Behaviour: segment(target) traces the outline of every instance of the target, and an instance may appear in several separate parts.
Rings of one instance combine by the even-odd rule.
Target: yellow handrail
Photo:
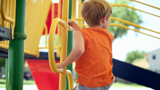
[[[122,6],[136,10],[138,10],[138,11],[146,13],[160,18],[160,16],[155,14],[153,14],[149,12],[144,11],[133,7],[129,6],[125,4],[110,4],[113,6]]]
[[[130,25],[140,28],[150,31],[156,33],[160,34],[160,32],[155,31],[141,26],[137,24],[135,24],[131,22],[120,19],[118,18],[113,17],[109,18],[112,20],[116,20]]]
[[[66,36],[65,34],[67,30],[67,26],[61,19],[57,18],[52,21],[51,29],[49,35],[48,53],[49,61],[50,66],[52,71],[56,73],[62,73],[59,75],[63,75],[61,76],[60,81],[61,81],[60,84],[59,88],[61,88],[58,90],[65,90],[65,81],[64,77],[61,77],[64,76],[67,74],[69,79],[69,84],[70,84],[69,86],[70,90],[74,89],[73,88],[73,84],[72,75],[70,72],[71,71],[66,70],[66,66],[64,69],[58,69],[55,64],[54,49],[54,37],[56,28],[58,24],[62,26],[63,28],[62,35],[64,35],[64,37],[62,37],[61,44],[62,42],[61,51],[62,49],[61,54],[61,58],[60,62],[63,62],[65,60],[66,56],[65,53],[66,55],[66,48],[67,44],[66,41],[67,41],[65,36]]]
[[[47,42],[48,29],[46,24],[44,25],[45,31],[45,46],[43,47],[39,47],[39,49],[48,49]]]
[[[62,0],[59,0],[58,7],[58,18],[62,19],[61,18],[61,13],[62,15],[61,10],[62,4]],[[57,46],[60,46],[60,37],[61,31],[60,33],[61,29],[61,28],[58,24],[58,31],[57,29],[58,37]],[[60,57],[60,48],[57,48],[57,51],[56,56],[59,57]]]
[[[55,19],[54,18],[54,14],[55,10],[54,11],[55,7],[54,9],[54,3],[52,3],[52,11],[51,20]]]
[[[131,0],[129,1],[133,1],[147,6],[160,10],[160,8],[158,7],[156,7],[152,5],[147,4],[136,0]]]
[[[76,0],[72,0],[72,18],[71,18],[74,22],[76,19]]]
[[[127,30],[131,30],[136,32],[144,34],[155,38],[160,39],[160,37],[158,37],[145,33],[140,31],[136,29],[132,29],[126,26],[119,24],[114,23],[110,23],[110,26],[116,26],[121,27]]]
[[[12,31],[11,30],[12,35],[12,39],[14,39],[14,34],[15,20],[15,16],[16,8],[15,10],[16,6],[16,0],[9,0],[11,1],[5,0],[1,0],[1,17],[3,20],[1,20],[1,25],[5,27],[10,28],[9,26],[10,26],[8,23],[9,22],[11,23],[11,29]],[[6,24],[4,24],[4,20],[5,21]],[[12,9],[11,7],[12,4]],[[8,11],[10,12],[7,12]]]
[[[1,15],[3,19],[7,21],[12,23],[12,25],[15,21],[14,18],[9,17],[5,15],[5,10],[4,12],[5,8],[4,10],[5,3],[5,0],[1,0]],[[15,1],[16,0],[14,0],[14,1]],[[7,4],[8,4],[8,3],[7,2]],[[11,11],[10,10],[10,12],[11,12]]]
[[[123,20],[118,18],[113,17],[109,18],[112,20],[116,20],[130,25],[140,28],[150,31],[155,33],[160,34],[160,32],[155,31],[141,26],[130,22],[128,21]],[[117,26],[127,29],[133,30],[133,31],[141,33],[155,38],[160,39],[160,38],[152,35],[141,32],[139,30],[135,29],[131,29],[125,26],[120,24],[117,24],[113,23],[115,24],[111,23],[110,26]],[[83,24],[83,27],[87,27],[87,25]],[[78,18],[80,19],[77,20],[84,20],[82,19]]]
[[[81,13],[82,1],[83,0],[77,0],[79,1],[79,5],[78,16],[79,19],[82,19]],[[83,21],[78,21],[78,25],[81,27],[83,27]]]

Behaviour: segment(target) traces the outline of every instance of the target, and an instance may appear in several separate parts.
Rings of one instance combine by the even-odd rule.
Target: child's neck
[[[102,26],[101,25],[97,25],[95,26],[90,26],[88,27],[98,28],[102,28]]]

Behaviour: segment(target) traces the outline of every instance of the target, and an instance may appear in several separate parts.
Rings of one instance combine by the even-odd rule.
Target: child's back
[[[81,57],[77,60],[76,61],[76,72],[77,72],[79,76],[77,82],[78,83],[85,86],[90,87],[100,87],[105,86],[111,84],[113,80],[112,67],[113,66],[112,61],[112,46],[113,36],[108,30],[101,28],[96,28],[88,27],[90,28],[85,28],[80,30],[83,36],[85,45],[85,51]]]

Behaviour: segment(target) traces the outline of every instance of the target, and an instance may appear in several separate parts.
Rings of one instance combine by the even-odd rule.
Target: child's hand
[[[65,67],[61,64],[63,63],[57,63],[56,66],[58,68],[63,68]]]
[[[70,19],[68,19],[68,23],[71,27],[74,21]]]
[[[68,23],[73,29],[74,30],[78,30],[78,32],[81,28],[81,27],[77,25],[75,21],[68,19]]]

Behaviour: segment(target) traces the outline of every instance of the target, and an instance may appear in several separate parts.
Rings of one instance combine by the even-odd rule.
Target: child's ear
[[[102,16],[102,23],[105,23],[106,21],[107,16],[106,14],[103,18]]]

